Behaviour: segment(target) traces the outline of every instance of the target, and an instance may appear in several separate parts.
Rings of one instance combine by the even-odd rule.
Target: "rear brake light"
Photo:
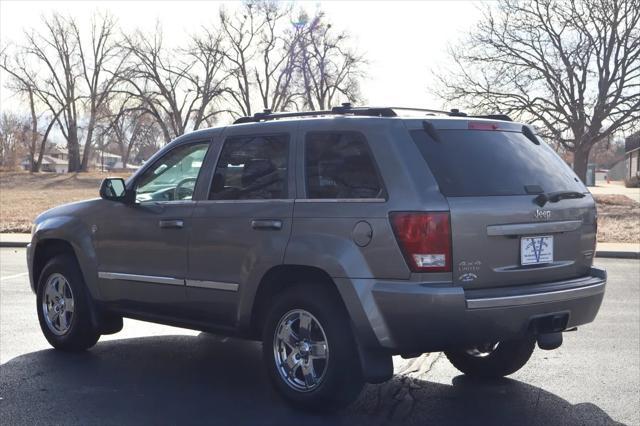
[[[395,212],[390,214],[390,220],[394,233],[408,265],[413,272],[451,272],[451,232],[449,214],[445,212],[431,212],[427,213],[417,212]]]
[[[499,126],[497,124],[484,122],[476,122],[470,121],[468,124],[468,129],[471,130],[499,130]]]

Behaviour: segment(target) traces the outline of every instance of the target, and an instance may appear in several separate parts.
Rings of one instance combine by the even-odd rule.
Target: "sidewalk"
[[[25,247],[31,240],[31,235],[24,233],[0,233],[0,247]]]
[[[640,244],[628,243],[608,243],[598,242],[596,248],[596,257],[620,258],[635,259],[640,259]]]
[[[640,244],[626,243],[598,243],[596,249],[596,257],[635,259],[640,259]],[[30,241],[30,234],[6,233],[0,233],[0,247],[12,247],[16,248],[25,247]]]

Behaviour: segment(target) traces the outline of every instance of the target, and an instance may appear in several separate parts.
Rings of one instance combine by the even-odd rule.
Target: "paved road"
[[[260,356],[259,344],[215,337],[206,334],[127,320],[121,333],[103,338],[94,349],[84,354],[63,354],[50,349],[39,330],[34,309],[35,301],[28,287],[22,249],[0,249],[0,423],[9,425],[32,424],[112,424],[127,425],[150,424],[300,424],[309,425],[458,424],[462,423],[537,425],[564,424],[640,424],[640,261],[600,259],[596,263],[609,269],[610,281],[600,316],[595,323],[565,336],[565,344],[557,351],[548,352],[537,350],[528,365],[510,378],[487,383],[473,382],[462,376],[438,353],[407,362],[397,361],[397,376],[387,384],[366,387],[360,399],[345,412],[334,416],[314,416],[292,410],[275,396],[266,381]]]

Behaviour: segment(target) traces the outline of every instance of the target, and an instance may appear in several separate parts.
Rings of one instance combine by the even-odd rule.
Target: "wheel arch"
[[[33,279],[34,287],[37,287],[42,271],[49,260],[56,256],[64,254],[72,255],[77,261],[77,257],[73,246],[66,240],[54,238],[39,240],[34,249],[33,262]]]
[[[334,280],[330,276],[327,272],[317,267],[305,265],[294,265],[285,264],[272,267],[263,275],[257,287],[252,304],[249,328],[249,332],[252,338],[259,338],[261,334],[261,325],[270,305],[271,302],[276,295],[295,285],[305,283],[311,283],[328,286],[331,290],[335,292],[342,302],[344,307],[348,310]]]
[[[264,274],[258,286],[252,305],[249,332],[251,338],[259,339],[268,309],[275,296],[289,288],[298,284],[314,283],[320,285],[325,285],[335,293],[345,309],[350,320],[350,325],[356,344],[363,376],[368,383],[381,383],[391,378],[393,374],[393,366],[391,354],[379,347],[373,347],[369,344],[373,330],[369,330],[363,336],[356,331],[369,328],[371,324],[361,324],[358,328],[353,321],[362,320],[362,316],[358,314],[358,307],[353,305],[355,295],[348,289],[341,288],[336,281],[323,269],[313,266],[284,264],[273,267]]]

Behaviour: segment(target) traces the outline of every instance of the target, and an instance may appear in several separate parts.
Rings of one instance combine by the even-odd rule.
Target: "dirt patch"
[[[30,227],[32,222],[38,214],[53,207],[66,203],[98,197],[98,192],[101,181],[108,176],[118,176],[127,177],[127,174],[102,173],[98,172],[65,174],[14,172],[0,172],[0,232],[30,232]]]
[[[629,198],[623,195],[605,195],[596,194],[594,197],[597,203],[598,209],[598,242],[640,243],[640,204]]]

